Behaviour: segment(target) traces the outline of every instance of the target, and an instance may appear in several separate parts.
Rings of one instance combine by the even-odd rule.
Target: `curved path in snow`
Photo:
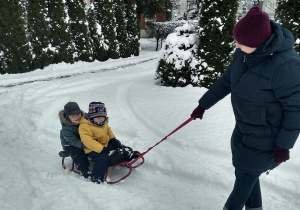
[[[14,85],[4,85],[5,81],[2,82],[0,98],[1,114],[0,123],[1,143],[0,152],[3,156],[0,160],[0,205],[5,209],[29,209],[34,210],[47,209],[51,210],[62,209],[102,209],[109,210],[124,209],[133,210],[142,208],[146,210],[164,210],[191,209],[213,210],[222,208],[234,181],[229,141],[234,121],[230,106],[230,97],[226,98],[204,114],[204,119],[194,121],[174,134],[147,154],[145,164],[138,168],[124,181],[116,185],[94,185],[75,174],[62,169],[58,153],[61,149],[59,134],[61,126],[58,119],[58,113],[68,101],[76,101],[84,111],[88,111],[88,106],[91,101],[101,101],[106,104],[111,127],[116,135],[123,143],[143,152],[160,140],[187,119],[195,106],[204,89],[188,87],[182,88],[160,87],[154,79],[158,59],[150,60],[144,59],[144,62],[136,65],[117,64],[107,67],[104,62],[100,68],[94,67],[84,73],[77,73],[67,78],[44,80],[36,80],[30,84],[25,77],[20,84],[17,79]],[[299,163],[300,157],[294,149],[292,153],[293,160],[287,165],[283,165],[281,169],[262,179],[262,187],[267,209],[280,209],[293,210],[299,208]],[[102,71],[113,67],[114,71]],[[80,66],[76,66],[76,71],[80,71]]]

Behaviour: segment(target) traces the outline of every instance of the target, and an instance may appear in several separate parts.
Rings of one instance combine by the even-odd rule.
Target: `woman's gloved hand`
[[[289,149],[284,149],[280,147],[277,145],[276,144],[273,151],[274,155],[274,161],[279,164],[286,161],[290,159],[289,154],[289,152],[290,154]]]
[[[191,115],[191,117],[197,119],[195,118],[199,118],[202,119],[203,117],[203,115],[205,111],[199,104],[194,110]]]

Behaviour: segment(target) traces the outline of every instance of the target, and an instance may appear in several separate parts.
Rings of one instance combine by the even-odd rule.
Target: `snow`
[[[1,75],[0,80],[0,93],[1,119],[0,134],[1,138],[0,155],[0,202],[1,210],[56,210],[60,209],[118,210],[171,210],[188,209],[216,210],[222,208],[232,188],[234,180],[234,169],[231,163],[230,138],[234,123],[234,118],[229,95],[205,113],[203,120],[194,120],[175,133],[145,155],[145,163],[133,171],[127,179],[115,185],[104,184],[98,185],[90,182],[78,175],[62,168],[58,153],[61,149],[59,133],[61,127],[58,117],[58,113],[68,101],[76,101],[84,111],[88,111],[88,104],[93,101],[100,101],[106,104],[112,130],[122,143],[142,152],[154,145],[187,119],[206,89],[189,86],[182,88],[160,87],[154,77],[160,54],[154,50],[155,40],[143,39],[141,43],[142,49],[140,56],[102,62],[67,64],[63,63],[49,66],[43,70],[38,70],[28,73],[12,75]],[[261,181],[264,209],[276,209],[295,210],[299,208],[300,170],[300,144],[296,143],[295,148],[291,150],[291,159],[266,175],[261,175]]]
[[[196,33],[194,33],[190,34],[189,32],[195,31],[195,27],[191,24],[186,23],[182,26],[177,27],[175,30],[176,32],[169,34],[166,39],[161,51],[161,56],[160,58],[164,60],[168,63],[170,64],[174,64],[174,68],[177,70],[181,70],[185,66],[187,62],[192,64],[191,67],[194,68],[199,62],[195,56],[194,55],[197,50],[197,45],[198,39]],[[180,34],[183,33],[182,35]]]

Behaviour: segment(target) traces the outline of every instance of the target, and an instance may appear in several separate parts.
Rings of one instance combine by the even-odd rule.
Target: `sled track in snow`
[[[131,126],[140,131],[140,133],[144,133],[146,135],[151,136],[156,139],[160,139],[161,138],[159,137],[164,135],[157,130],[143,118],[143,116],[139,114],[131,100],[129,95],[130,91],[130,87],[134,84],[134,81],[129,83],[126,81],[118,84],[120,85],[116,90],[116,97],[117,103],[115,103],[120,105],[119,109],[121,112],[123,117],[127,119],[130,119],[129,124],[130,122]],[[122,111],[122,110],[126,110],[127,111]]]
[[[41,79],[37,79],[28,81],[21,82],[13,84],[5,85],[0,85],[0,87],[5,87],[3,88],[10,87],[18,86],[30,83],[45,81],[49,81],[59,79],[63,79],[65,78],[77,76],[89,73],[95,73],[109,71],[113,70],[117,70],[121,68],[124,68],[137,65],[143,63],[149,62],[149,61],[157,59],[157,57],[153,58],[152,58],[144,60],[134,63],[122,64],[124,65],[117,66],[110,68],[105,68],[97,70],[93,70],[86,72],[72,74],[60,76],[54,77],[45,78]]]

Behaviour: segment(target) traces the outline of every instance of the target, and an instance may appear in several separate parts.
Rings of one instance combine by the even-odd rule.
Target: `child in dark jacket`
[[[64,109],[59,112],[59,118],[62,125],[62,128],[60,132],[60,136],[62,148],[70,155],[75,164],[77,168],[85,178],[88,178],[90,173],[88,167],[89,169],[89,162],[87,157],[85,154],[83,149],[86,148],[82,142],[81,142],[79,133],[78,129],[79,127],[79,123],[84,114],[85,113],[81,110],[76,102],[68,102],[64,107]]]

